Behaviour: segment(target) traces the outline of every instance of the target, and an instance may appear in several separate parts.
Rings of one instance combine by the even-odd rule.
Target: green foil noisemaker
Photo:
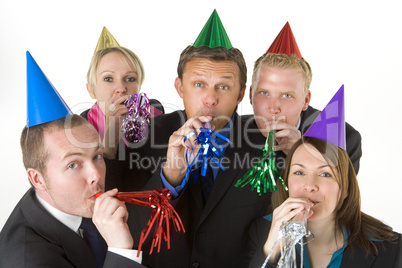
[[[274,132],[269,130],[267,137],[264,148],[262,148],[262,153],[257,164],[252,168],[240,179],[236,182],[235,187],[243,187],[249,184],[251,185],[251,190],[256,190],[259,195],[263,193],[277,191],[276,179],[280,179],[286,191],[289,190],[288,189],[275,165],[274,137]]]

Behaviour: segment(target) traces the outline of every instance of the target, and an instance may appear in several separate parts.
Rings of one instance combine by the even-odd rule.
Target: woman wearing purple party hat
[[[273,265],[280,267],[401,267],[402,261],[401,234],[394,232],[391,227],[361,211],[359,186],[354,169],[346,150],[345,136],[344,87],[342,86],[300,140],[296,142],[288,154],[287,163],[283,178],[290,191],[280,188],[272,195],[273,214],[255,222],[250,231],[250,243],[252,259],[249,267],[267,267]],[[282,250],[289,245],[295,245],[295,254],[288,259],[279,248],[281,241],[288,241],[286,245],[282,243]],[[301,214],[305,215],[305,224],[298,225],[294,218]],[[305,235],[306,239],[299,239]]]

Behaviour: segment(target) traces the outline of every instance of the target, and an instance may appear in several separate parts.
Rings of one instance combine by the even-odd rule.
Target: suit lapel
[[[359,248],[358,247],[354,247],[354,251],[352,253],[352,248],[350,247],[346,247],[345,251],[344,251],[342,260],[340,268],[359,267],[371,267],[372,263],[375,261],[376,257],[372,254],[368,254],[368,255]]]
[[[52,216],[40,205],[35,196],[35,192],[32,188],[28,193],[27,199],[21,207],[22,211],[30,226],[39,234],[54,244],[60,246],[65,252],[68,260],[73,263],[77,267],[96,267],[94,259],[87,256],[92,256],[90,249],[82,238],[76,233],[60,222]]]

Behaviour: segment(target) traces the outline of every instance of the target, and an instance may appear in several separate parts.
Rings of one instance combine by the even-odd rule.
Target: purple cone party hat
[[[224,47],[228,49],[232,49],[232,45],[226,32],[216,10],[214,10],[199,35],[195,41],[193,45],[194,47],[207,46],[211,48],[218,47]]]
[[[95,49],[94,53],[95,53],[100,50],[107,48],[113,47],[120,46],[120,45],[116,39],[113,36],[107,29],[106,27],[103,27],[102,31]]]
[[[27,127],[30,127],[62,118],[73,114],[70,109],[54,87],[42,71],[29,52],[29,51],[26,52],[27,60]]]
[[[345,150],[346,150],[346,137],[344,105],[344,84],[340,88],[327,105],[321,112],[303,136],[313,137],[321,139],[331,143]]]
[[[278,35],[271,45],[265,53],[266,54],[270,53],[277,54],[285,54],[289,56],[294,53],[300,60],[302,57],[289,23],[287,22]]]

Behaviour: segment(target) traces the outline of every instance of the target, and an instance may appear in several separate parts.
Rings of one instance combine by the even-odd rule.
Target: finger
[[[119,97],[112,102],[117,105],[118,104],[124,104],[124,102],[128,99],[129,95],[123,95]]]
[[[102,194],[96,198],[95,203],[95,207],[99,209],[100,205],[101,207],[103,203],[108,197],[115,196],[117,194],[118,190],[119,189],[115,188],[113,189],[108,191]]]
[[[293,145],[295,143],[291,143],[287,142],[289,143],[279,144],[274,146],[274,150],[277,151],[279,151],[290,150],[290,149]]]
[[[314,211],[310,209],[310,210],[307,216],[307,219],[311,217],[314,213]]]
[[[208,125],[212,119],[212,117],[210,116],[197,116],[189,119],[184,125],[186,127],[192,128],[192,129],[196,130],[197,134],[201,133],[200,132],[200,128],[204,128],[209,126]]]
[[[300,203],[307,205],[312,206],[315,204],[308,199],[309,198],[301,197],[290,197],[287,199],[289,202]]]
[[[117,116],[121,116],[125,115],[128,111],[127,107],[124,105],[120,105],[122,104],[118,105],[115,111],[111,114],[109,115],[113,116],[111,115]]]
[[[120,202],[118,206],[115,209],[112,214],[113,218],[118,219],[116,220],[121,219],[125,223],[128,216],[128,212],[124,203],[125,202]]]

